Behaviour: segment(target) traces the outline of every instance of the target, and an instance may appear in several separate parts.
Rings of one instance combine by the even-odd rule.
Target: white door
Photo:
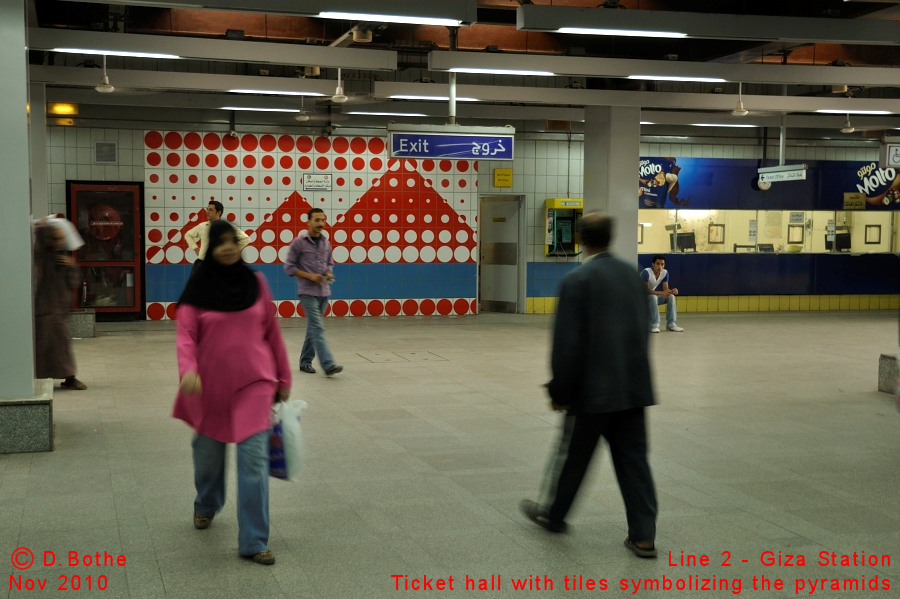
[[[479,310],[489,312],[520,313],[524,311],[524,256],[519,255],[524,247],[524,241],[521,237],[525,230],[522,224],[524,196],[481,196],[479,205]]]

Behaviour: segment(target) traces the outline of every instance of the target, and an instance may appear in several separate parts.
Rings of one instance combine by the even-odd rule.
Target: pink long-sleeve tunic
[[[185,303],[178,308],[176,344],[180,379],[186,372],[193,370],[199,373],[202,389],[201,395],[186,395],[179,391],[172,416],[185,421],[198,433],[221,442],[238,443],[269,427],[269,414],[277,389],[291,387],[291,374],[286,349],[276,320],[270,293],[265,278],[257,272],[260,292],[256,303],[248,309],[236,312],[220,312],[201,309]]]

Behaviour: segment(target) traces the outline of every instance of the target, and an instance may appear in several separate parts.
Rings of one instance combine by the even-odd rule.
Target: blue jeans
[[[323,315],[327,306],[328,296],[317,296],[302,294],[299,298],[307,319],[307,327],[305,339],[301,350],[300,365],[311,365],[314,357],[318,354],[320,365],[326,371],[335,366],[335,361],[327,345],[324,335],[324,324]]]
[[[675,326],[677,316],[675,295],[663,296],[648,294],[648,301],[650,313],[650,327],[655,328],[659,326],[660,320],[659,305],[666,304],[666,316],[667,328]]]
[[[269,430],[255,434],[237,445],[237,478],[239,541],[239,555],[251,556],[268,548],[269,527],[268,472],[269,468],[268,457]],[[192,443],[197,495],[194,506],[195,513],[205,517],[213,517],[225,504],[225,458],[226,444],[196,433]]]

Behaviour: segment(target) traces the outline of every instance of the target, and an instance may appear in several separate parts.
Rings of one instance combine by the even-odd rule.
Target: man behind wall
[[[647,297],[650,313],[650,332],[655,333],[660,333],[659,324],[660,317],[658,305],[666,304],[666,312],[667,330],[675,332],[683,332],[683,328],[677,325],[676,297],[679,293],[677,288],[669,288],[669,274],[665,267],[666,262],[664,255],[653,255],[651,268],[644,269],[641,273],[642,280],[646,283],[648,293]]]
[[[285,272],[290,276],[297,278],[297,292],[307,318],[307,330],[301,353],[299,368],[302,372],[315,373],[312,363],[317,354],[326,375],[330,376],[342,372],[343,366],[336,364],[324,337],[324,322],[323,318],[331,292],[329,283],[334,282],[332,247],[327,237],[323,232],[325,224],[325,215],[323,209],[313,208],[308,212],[308,230],[302,232],[292,241],[284,267]]]
[[[190,230],[185,235],[185,240],[189,248],[195,252],[197,257],[192,267],[190,276],[192,277],[205,258],[209,242],[209,228],[212,223],[222,218],[224,213],[224,208],[221,202],[215,201],[210,201],[206,209],[208,221],[199,224]],[[239,250],[243,250],[249,243],[249,237],[239,227],[235,227],[235,231]]]
[[[597,213],[589,213],[578,223],[586,259],[584,264],[570,272],[562,281],[554,328],[551,364],[553,378],[547,385],[553,411],[566,411],[558,449],[552,454],[539,502],[524,500],[519,506],[527,517],[550,532],[561,533],[567,529],[565,518],[572,505],[601,436],[607,440],[626,510],[628,530],[625,546],[639,557],[652,558],[657,556],[655,545],[657,506],[655,490],[647,458],[647,439],[644,408],[655,403],[648,355],[649,335],[647,327],[646,289],[630,264],[611,256],[607,251],[612,235],[612,219]]]

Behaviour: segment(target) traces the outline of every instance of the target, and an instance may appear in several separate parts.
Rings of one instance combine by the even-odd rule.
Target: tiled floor
[[[455,579],[453,596],[536,597],[547,593],[512,590],[511,578],[550,576],[558,592],[568,576],[608,580],[609,590],[564,592],[574,597],[727,597],[734,591],[620,591],[621,579],[684,580],[691,576],[742,581],[742,595],[795,597],[795,579],[889,579],[893,590],[900,586],[900,417],[890,395],[876,392],[878,354],[897,351],[897,321],[895,312],[820,312],[683,315],[684,334],[662,333],[651,338],[659,405],[650,410],[652,464],[660,498],[659,561],[638,560],[623,548],[624,513],[607,455],[603,453],[570,519],[571,535],[551,537],[517,512],[519,499],[533,497],[561,417],[548,411],[540,385],[546,380],[550,316],[485,315],[459,318],[329,319],[328,338],[345,371],[332,379],[297,372],[293,395],[311,404],[303,422],[308,454],[302,483],[271,482],[271,543],[279,562],[269,568],[238,559],[232,472],[228,503],[208,531],[194,531],[191,522],[193,491],[188,428],[169,416],[175,390],[174,323],[102,324],[99,337],[73,342],[86,392],[57,391],[54,403],[57,449],[51,453],[0,455],[0,551],[29,547],[36,565],[20,573],[5,556],[0,561],[0,597],[275,598],[287,597],[372,598],[401,596],[391,575]],[[816,565],[819,552],[890,554],[890,567],[825,567]],[[50,550],[65,564],[68,553],[125,555],[126,567],[42,566]],[[767,551],[806,555],[806,567],[762,566],[760,556]],[[667,552],[710,555],[709,567],[668,566]],[[282,322],[293,363],[298,359],[304,321]],[[841,592],[817,587],[813,597],[892,597],[896,590]],[[500,591],[465,592],[465,576],[477,579],[499,575]],[[752,578],[784,579],[784,591],[752,592]],[[15,589],[20,576],[24,588],[29,579],[47,579],[45,593]],[[73,594],[55,590],[79,575],[82,590]]]

